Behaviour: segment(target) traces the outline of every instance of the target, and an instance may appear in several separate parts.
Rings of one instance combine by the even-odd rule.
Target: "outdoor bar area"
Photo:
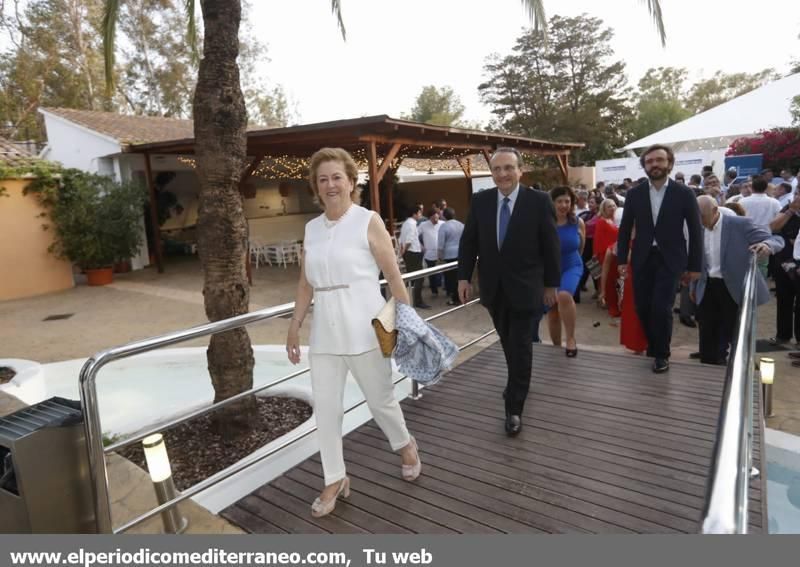
[[[382,215],[389,229],[405,212],[397,210],[394,177],[404,159],[455,160],[464,175],[463,191],[454,195],[453,204],[465,216],[472,193],[473,156],[481,156],[487,164],[492,151],[498,147],[513,146],[526,155],[554,158],[563,180],[567,180],[567,159],[571,151],[580,148],[583,144],[544,141],[539,139],[425,124],[378,115],[367,117],[280,128],[247,131],[247,148],[251,161],[243,173],[240,185],[250,232],[250,260],[254,266],[262,262],[282,264],[297,261],[305,223],[320,213],[306,179],[308,158],[321,147],[342,147],[352,154],[363,172],[369,189],[362,194],[362,204]],[[197,187],[186,185],[174,195],[180,207],[173,206],[173,215],[162,224],[157,221],[162,180],[153,172],[155,159],[177,159],[187,171],[193,167],[195,142],[192,138],[150,143],[132,144],[125,151],[143,156],[150,199],[150,211],[155,241],[160,241],[165,236],[184,240],[188,249],[192,249],[191,236],[197,213]],[[160,272],[164,269],[163,248],[155,246],[154,259]],[[162,184],[172,191],[173,184]]]

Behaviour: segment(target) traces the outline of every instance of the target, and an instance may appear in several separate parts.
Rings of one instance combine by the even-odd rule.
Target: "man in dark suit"
[[[471,294],[471,279],[478,256],[480,301],[488,309],[501,342],[508,367],[508,379],[504,394],[506,414],[505,429],[509,435],[517,435],[522,428],[521,416],[529,388],[532,368],[532,326],[535,314],[543,305],[552,306],[556,300],[556,292],[560,282],[560,246],[556,225],[554,208],[549,195],[520,185],[522,158],[514,148],[498,148],[490,160],[491,171],[496,187],[474,195],[459,247],[458,292],[461,303],[467,302]]]
[[[662,373],[669,369],[670,346],[672,331],[672,313],[675,296],[680,281],[686,284],[699,278],[703,259],[703,236],[696,196],[688,187],[671,180],[668,176],[674,165],[674,154],[671,148],[661,145],[653,145],[640,156],[640,162],[649,179],[628,191],[618,237],[618,258],[620,275],[625,275],[632,229],[636,231],[631,257],[636,310],[648,341],[648,356],[654,357],[653,372]],[[689,243],[684,238],[684,223],[688,229]]]

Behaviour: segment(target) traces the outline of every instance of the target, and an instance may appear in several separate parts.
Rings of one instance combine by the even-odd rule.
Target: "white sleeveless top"
[[[305,228],[304,248],[305,252],[304,268],[307,281],[314,289],[314,304],[310,343],[310,353],[322,354],[356,355],[378,348],[378,342],[370,321],[386,303],[380,293],[379,280],[380,271],[370,250],[367,233],[373,212],[354,204],[334,226],[326,226],[324,214],[308,222]]]

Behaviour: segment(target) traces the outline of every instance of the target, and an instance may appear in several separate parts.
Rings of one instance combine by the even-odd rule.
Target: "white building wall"
[[[119,153],[121,149],[118,142],[43,111],[48,140],[48,146],[47,159],[58,162],[69,168],[74,168],[93,173],[109,174],[108,165],[102,158]]]

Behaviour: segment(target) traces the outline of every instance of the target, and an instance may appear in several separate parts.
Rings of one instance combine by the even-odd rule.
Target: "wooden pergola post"
[[[394,231],[394,220],[395,214],[393,200],[393,177],[397,170],[391,167],[392,162],[398,154],[402,146],[400,143],[394,143],[384,158],[376,174],[379,180],[386,180],[387,194],[387,208],[388,218],[387,231],[392,235]]]
[[[378,168],[377,159],[377,145],[375,141],[370,141],[367,146],[368,170],[370,189],[370,198],[372,206],[372,210],[376,212],[380,215],[379,188]]]
[[[156,199],[155,188],[151,164],[151,156],[149,152],[145,152],[145,163],[146,181],[148,186],[150,215],[152,230],[152,235],[154,243],[154,252],[158,274],[164,272],[162,253],[160,228],[158,220],[157,197]]]

